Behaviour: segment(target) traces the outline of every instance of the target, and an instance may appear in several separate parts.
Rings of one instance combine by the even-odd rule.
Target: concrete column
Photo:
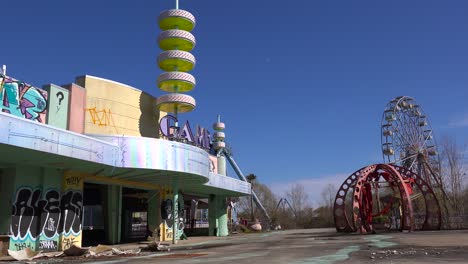
[[[107,241],[111,244],[118,244],[121,240],[121,221],[122,217],[121,213],[122,207],[122,187],[115,185],[108,185],[107,188],[107,197],[106,210],[107,214],[106,223],[106,235]]]
[[[84,181],[83,177],[80,173],[68,171],[64,173],[62,184],[62,194],[60,208],[61,206],[61,215],[59,232],[61,232],[60,239],[60,249],[64,250],[69,248],[73,245],[81,247],[82,241],[82,228],[83,206],[83,189]]]
[[[60,205],[61,201],[61,188],[63,177],[63,172],[59,170],[50,168],[43,168],[43,174],[42,189],[43,191],[41,204],[44,206],[41,213],[40,220],[40,225],[39,250],[46,251],[59,251],[60,235],[59,227],[61,215],[61,209]]]
[[[217,223],[216,218],[216,201],[215,196],[214,194],[210,194],[208,202],[208,216],[209,232],[209,236],[215,236],[216,234]]]
[[[218,196],[211,194],[209,198],[209,212],[208,210],[209,217],[209,236],[228,236],[228,226],[227,211],[227,207],[224,196]]]
[[[221,155],[221,156],[217,158],[217,164],[218,174],[220,174],[226,176],[227,174],[226,159],[224,155]]]
[[[218,206],[218,219],[217,217],[218,224],[217,235],[218,237],[227,236],[229,235],[228,226],[227,203],[226,205],[225,197],[219,197]]]
[[[174,180],[173,185],[173,204],[172,208],[173,222],[173,230],[172,243],[175,244],[177,243],[178,237],[178,225],[179,221],[178,210],[179,212],[178,203],[179,198],[178,195],[178,184],[177,180]]]
[[[39,167],[21,166],[16,166],[18,167],[6,170],[7,177],[14,182],[14,194],[12,198],[12,204],[11,227],[12,233],[10,237],[10,241],[9,250],[18,251],[27,248],[34,250],[39,250],[40,222],[41,209],[38,204],[41,203],[42,185],[42,172]]]
[[[11,209],[14,195],[15,191],[14,187],[15,183],[14,182],[15,172],[16,172],[15,168],[5,168],[0,171],[0,208],[4,208],[0,216],[0,235],[8,235],[10,230],[11,216]]]
[[[149,192],[148,211],[148,227],[151,233],[152,231],[153,233],[153,237],[157,237],[157,230],[161,223],[161,217],[160,206],[161,202],[160,195],[159,191],[153,191]]]

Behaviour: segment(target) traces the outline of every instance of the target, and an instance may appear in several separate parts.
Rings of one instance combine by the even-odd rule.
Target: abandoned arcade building
[[[146,239],[147,235],[159,236],[159,241],[173,241],[196,227],[209,227],[209,235],[228,236],[227,197],[250,195],[250,183],[226,176],[226,161],[224,156],[216,154],[210,147],[208,130],[200,127],[192,134],[190,126],[183,129],[194,143],[186,142],[165,136],[172,131],[174,116],[154,110],[155,98],[137,89],[112,81],[90,76],[78,77],[75,83],[61,87],[51,84],[41,89],[2,75],[1,81],[0,144],[0,236],[9,243],[9,250],[20,250],[28,247],[34,250],[54,250],[65,249],[74,244],[78,246],[102,243],[117,243]],[[215,127],[225,126],[223,123],[215,123]]]

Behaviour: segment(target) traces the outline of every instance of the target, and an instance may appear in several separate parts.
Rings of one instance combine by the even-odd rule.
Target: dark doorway
[[[104,205],[105,185],[94,184],[88,183],[84,183],[83,194],[83,226],[82,230],[83,234],[82,239],[82,246],[93,246],[104,243],[106,239],[105,235],[104,224]]]
[[[147,191],[143,190],[127,188],[123,188],[122,193],[122,242],[132,242],[146,240],[148,236],[148,222],[147,218],[148,214],[148,199],[149,194]]]

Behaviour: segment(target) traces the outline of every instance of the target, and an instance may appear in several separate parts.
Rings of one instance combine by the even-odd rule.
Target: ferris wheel
[[[405,167],[421,176],[428,184],[436,188],[442,188],[441,169],[440,159],[432,129],[427,116],[420,105],[413,98],[405,96],[400,96],[391,100],[387,105],[383,113],[381,125],[381,139],[384,162],[400,166]]]

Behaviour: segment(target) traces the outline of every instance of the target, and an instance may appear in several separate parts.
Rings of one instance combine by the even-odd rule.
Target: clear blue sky
[[[197,78],[198,85],[192,93],[199,106],[193,113],[181,115],[181,119],[210,128],[218,113],[227,124],[227,141],[232,144],[236,159],[245,173],[255,173],[261,181],[270,185],[280,194],[291,181],[303,182],[314,198],[319,191],[316,183],[338,178],[344,180],[345,175],[367,164],[381,162],[380,141],[380,123],[383,109],[388,101],[398,95],[413,96],[430,116],[436,136],[453,135],[462,143],[468,140],[468,1],[457,1],[399,0],[394,1],[306,0],[275,1],[249,0],[225,1],[203,0],[180,0],[180,7],[191,12],[197,17],[197,26],[193,32],[198,42],[193,52],[199,62],[193,73]],[[160,12],[175,5],[173,0],[133,1],[84,0],[76,1],[4,0],[1,7],[1,47],[0,64],[8,64],[8,75],[38,86],[48,83],[64,84],[72,81],[77,75],[89,74],[128,84],[156,96],[164,94],[154,84],[160,71],[155,62],[159,51],[156,40],[160,31],[156,22]]]

